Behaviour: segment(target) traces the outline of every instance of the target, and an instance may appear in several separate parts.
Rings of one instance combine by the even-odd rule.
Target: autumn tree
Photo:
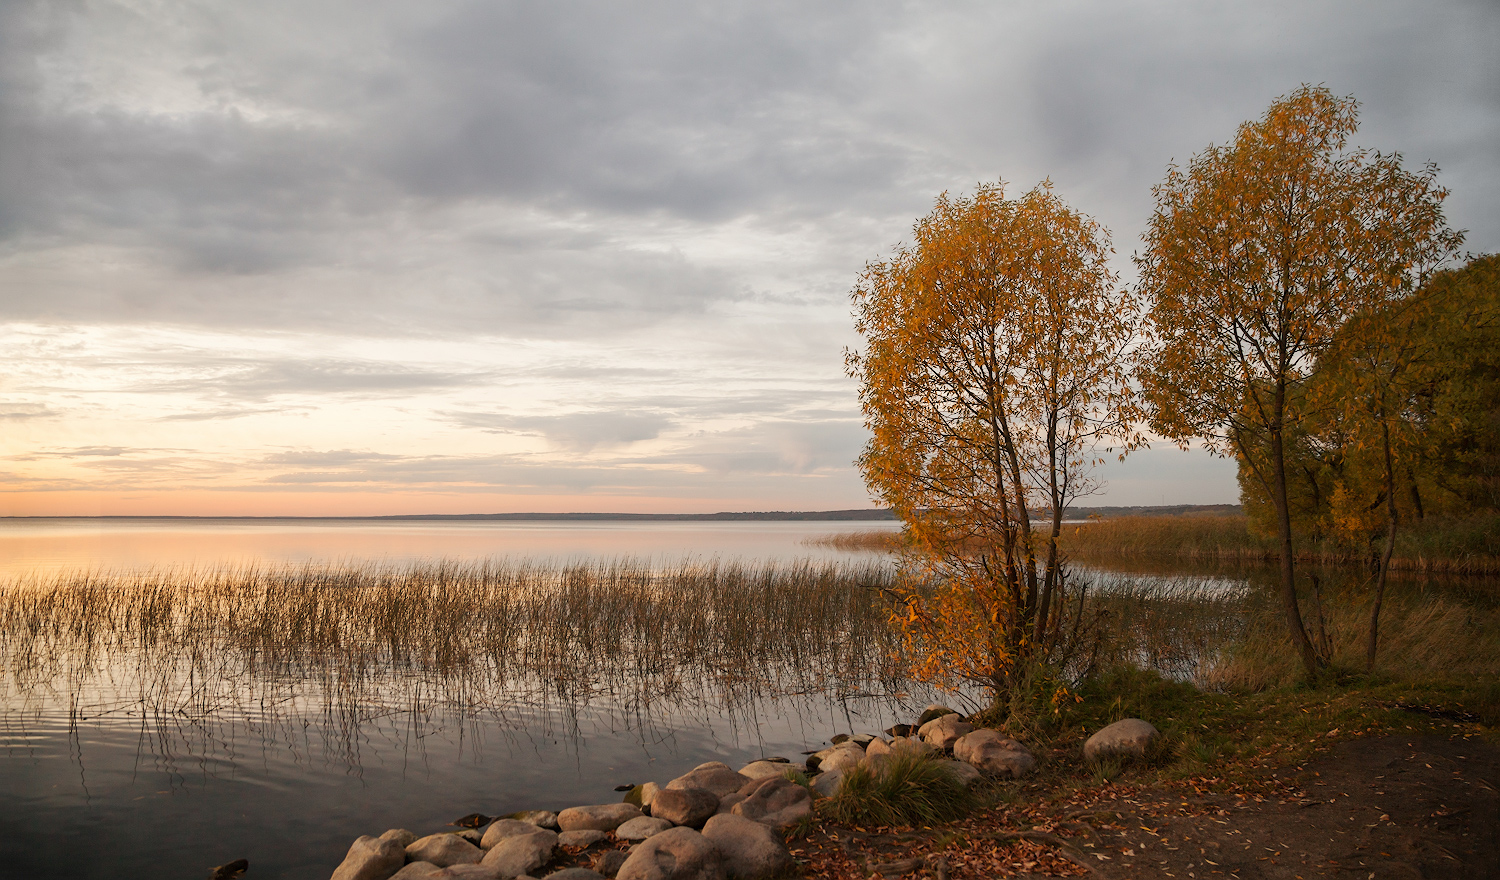
[[[1111,252],[1106,229],[1063,203],[1045,182],[1016,200],[1006,198],[1003,183],[981,185],[971,197],[939,196],[932,212],[915,225],[912,244],[867,266],[851,296],[864,348],[847,354],[848,371],[860,381],[860,400],[871,437],[857,463],[870,490],[902,519],[915,546],[899,617],[920,678],[941,683],[976,682],[1006,694],[1018,661],[1056,647],[1062,639],[1070,592],[1056,540],[1067,503],[1094,488],[1088,471],[1105,443],[1128,443],[1134,409],[1127,385],[1126,353],[1136,320],[1135,304],[1106,263]]]
[[[1279,542],[1282,604],[1290,636],[1310,678],[1323,662],[1308,637],[1298,603],[1285,440],[1304,415],[1296,406],[1316,362],[1346,320],[1411,292],[1424,274],[1454,252],[1462,237],[1447,227],[1440,206],[1448,191],[1435,184],[1436,167],[1407,172],[1399,156],[1346,147],[1357,126],[1357,101],[1306,85],[1274,103],[1259,120],[1242,124],[1232,144],[1208,147],[1183,169],[1174,165],[1154,191],[1156,203],[1138,260],[1141,294],[1151,301],[1152,345],[1141,378],[1155,432],[1183,443],[1198,437],[1217,453],[1239,457],[1274,505]],[[1250,441],[1264,436],[1264,447]]]

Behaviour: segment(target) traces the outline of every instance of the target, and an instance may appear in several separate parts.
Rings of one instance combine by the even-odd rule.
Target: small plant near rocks
[[[896,753],[877,771],[865,766],[856,766],[844,771],[842,783],[835,795],[818,802],[818,814],[833,821],[859,825],[895,826],[928,824],[947,821],[964,816],[978,804],[978,797],[946,767],[926,756],[910,753]]]

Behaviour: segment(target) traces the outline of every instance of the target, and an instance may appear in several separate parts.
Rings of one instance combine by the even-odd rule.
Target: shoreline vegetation
[[[1076,562],[1090,562],[1116,560],[1175,560],[1232,563],[1275,563],[1279,557],[1275,537],[1256,535],[1244,514],[1169,514],[1104,517],[1086,522],[1065,524],[1059,537],[1059,548]],[[1500,556],[1492,552],[1500,543],[1500,515],[1477,514],[1464,519],[1432,519],[1409,526],[1399,535],[1390,564],[1391,570],[1439,574],[1489,576],[1500,574]],[[1325,566],[1366,567],[1379,556],[1380,547],[1356,548],[1330,541],[1303,542],[1296,558],[1299,562]],[[848,551],[899,552],[908,545],[901,532],[868,530],[806,539],[809,544]]]

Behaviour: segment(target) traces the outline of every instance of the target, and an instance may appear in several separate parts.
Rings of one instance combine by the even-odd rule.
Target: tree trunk
[[[1320,666],[1317,655],[1303,624],[1297,595],[1294,566],[1294,554],[1287,485],[1282,429],[1279,423],[1271,427],[1270,434],[1273,475],[1273,499],[1277,514],[1280,543],[1281,596],[1288,627],[1295,647],[1301,656],[1305,671],[1309,680],[1315,679]]]
[[[1388,572],[1393,553],[1398,525],[1398,517],[1395,501],[1393,464],[1388,423],[1381,419],[1388,517],[1386,543],[1376,580],[1375,594],[1370,618],[1366,657],[1366,673],[1373,671],[1377,653],[1379,619]]]

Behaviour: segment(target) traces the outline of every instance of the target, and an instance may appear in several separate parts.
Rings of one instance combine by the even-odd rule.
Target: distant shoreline
[[[670,514],[577,512],[569,513],[411,514],[368,516],[202,516],[180,515],[93,515],[0,516],[0,521],[23,520],[105,520],[112,521],[153,520],[189,521],[198,520],[271,521],[460,521],[559,522],[649,521],[674,522],[757,521],[824,521],[857,522],[893,521],[897,518],[890,509],[854,509],[826,511],[791,511],[692,513]],[[1239,505],[1160,505],[1156,506],[1108,506],[1068,509],[1066,516],[1070,518],[1170,515],[1236,514],[1240,512]]]

